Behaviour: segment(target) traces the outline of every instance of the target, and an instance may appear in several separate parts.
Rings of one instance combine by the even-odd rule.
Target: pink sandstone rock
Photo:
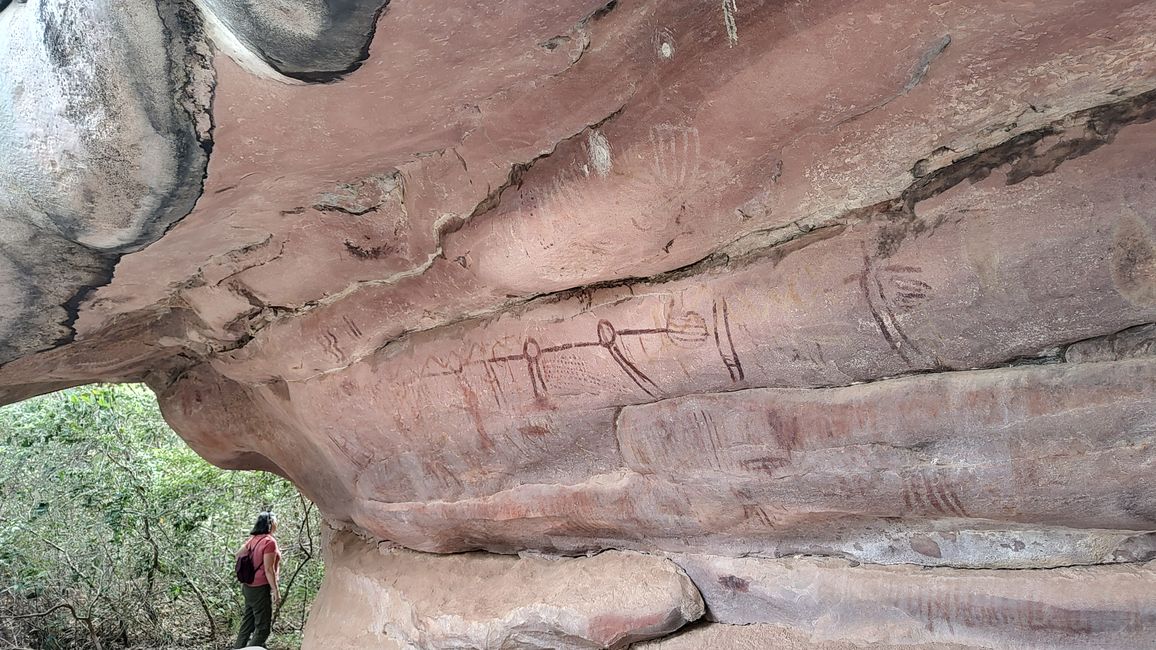
[[[805,558],[767,560],[690,556],[678,560],[702,591],[710,619],[732,624],[767,623],[803,632],[814,642],[851,641],[861,644],[951,644],[987,648],[1102,648],[1149,647],[1156,641],[1156,600],[1151,591],[1153,565],[1061,568],[1032,571],[926,569],[908,566],[888,567],[850,564],[844,560]]]
[[[1112,598],[1139,593],[1156,549],[1156,495],[1150,486],[1156,413],[1156,1],[1000,2],[552,0],[512,4],[302,0],[296,3],[166,0],[0,3],[0,153],[0,403],[91,381],[148,381],[175,429],[203,456],[224,467],[268,470],[291,478],[337,527],[416,551],[588,554],[607,550],[762,557],[751,566],[784,567],[773,559],[800,553],[847,559],[802,561],[819,580],[798,617],[778,622],[785,644],[862,643],[892,629],[908,643],[1071,645],[1100,629],[1119,645],[1149,641],[1118,616],[1145,611]],[[396,549],[362,568],[367,551],[340,536],[309,640],[321,648],[328,628],[351,643],[451,643],[452,627],[380,628],[393,594],[382,577],[454,565],[465,585],[498,565],[530,566],[539,560],[436,558]],[[986,623],[956,628],[892,607],[878,577],[936,576],[927,594],[973,594],[1007,631]],[[641,623],[588,626],[605,608],[575,605],[545,626],[571,643],[623,643]],[[502,611],[540,611],[549,589],[497,598],[478,629],[502,629]],[[619,562],[622,575],[668,566],[653,556],[616,552],[573,563]],[[747,643],[748,633],[709,625],[673,642]],[[1088,594],[1032,595],[1070,575],[1089,576]],[[357,627],[326,628],[357,593]],[[853,608],[829,584],[857,584]],[[572,578],[592,591],[613,575]],[[1076,613],[1039,618],[1031,605]],[[1110,617],[1084,625],[1101,604]]]
[[[978,524],[1129,530],[1149,530],[1151,497],[1140,482],[1102,483],[1091,479],[1103,470],[1138,478],[1147,445],[1117,447],[1116,438],[1150,433],[1151,363],[1140,359],[1115,366],[1049,363],[1066,342],[1112,333],[1153,319],[1156,304],[1135,295],[1134,284],[1117,271],[1134,249],[1153,246],[1145,224],[1128,208],[1153,188],[1127,179],[1152,164],[1147,143],[1156,128],[1126,126],[1123,138],[1042,176],[1005,186],[1006,169],[916,204],[911,222],[875,216],[814,232],[775,254],[706,269],[692,276],[630,284],[566,298],[534,301],[510,312],[404,338],[369,359],[310,380],[246,386],[230,384],[210,368],[195,369],[162,395],[166,411],[196,449],[227,465],[260,454],[296,480],[336,518],[423,550],[553,548],[575,551],[614,545],[705,548],[735,540],[729,551],[792,552],[796,535],[826,550],[837,520],[854,536],[902,517],[923,535],[940,530],[928,521],[971,517]],[[780,414],[765,435],[782,441],[729,460],[721,484],[704,464],[713,447],[739,443],[762,414],[717,435],[710,424],[647,432],[663,410],[631,410],[650,401],[754,386],[799,387],[815,398],[817,414],[831,408],[872,409],[883,394],[892,396],[895,422],[868,417],[857,449],[853,419],[821,425],[842,445],[794,481],[775,475],[792,441],[815,437],[808,424]],[[1074,492],[1057,499],[1048,467],[1062,461],[1087,481],[1058,485]],[[1047,243],[1003,236],[1007,224],[997,216],[1014,214],[1017,227],[1048,230]],[[196,395],[220,385],[255,396],[197,403],[195,415],[186,412]],[[1043,366],[970,373],[935,372],[1006,364],[1034,356]],[[666,470],[646,465],[648,437],[665,440]],[[885,447],[894,427],[911,429],[906,456]],[[1037,460],[1033,436],[1045,436],[1057,459]],[[916,372],[898,384],[836,388]],[[270,437],[265,431],[297,427],[320,435]],[[245,418],[275,422],[238,437]],[[1023,427],[1024,442],[1004,443],[1008,427]],[[958,485],[968,486],[953,498],[926,495]],[[1063,211],[1075,195],[1090,201],[1081,211]],[[1086,427],[1072,416],[1080,406],[1094,414]],[[219,409],[219,425],[211,424],[204,409]],[[927,386],[926,404],[915,402],[918,386]],[[1072,509],[1073,498],[1097,507]]]
[[[857,640],[825,641],[814,641],[810,635],[790,627],[763,624],[733,625],[706,623],[689,627],[675,635],[661,639],[639,643],[631,647],[635,650],[701,650],[710,649],[743,650],[859,650],[867,646]],[[868,645],[875,650],[968,650],[982,646],[937,643],[897,644],[875,642]]]
[[[552,559],[528,557],[519,558],[479,553],[437,556],[377,547],[348,533],[337,533],[327,546],[326,579],[310,617],[304,644],[319,648],[476,649],[551,648],[565,650],[624,647],[632,642],[666,635],[703,615],[703,604],[697,590],[671,561],[656,557],[611,551],[587,558]]]

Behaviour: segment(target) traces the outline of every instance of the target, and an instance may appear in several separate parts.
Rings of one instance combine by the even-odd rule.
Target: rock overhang
[[[1135,0],[1064,6],[887,3],[537,3],[506,12],[407,3],[278,3],[140,2],[106,25],[168,71],[137,79],[127,56],[90,48],[99,61],[55,66],[73,104],[109,100],[121,113],[67,111],[73,132],[100,136],[85,148],[27,146],[50,112],[19,110],[21,103],[55,101],[17,91],[19,79],[50,56],[7,57],[9,137],[5,200],[4,400],[93,380],[149,380],[177,431],[213,463],[281,472],[317,501],[333,523],[424,551],[592,553],[605,549],[732,555],[828,554],[870,564],[1013,569],[1145,562],[1156,504],[1146,485],[1152,417],[1151,325],[1156,306],[1156,224],[1153,176],[1156,5]],[[67,31],[112,4],[31,1],[0,8],[0,46],[28,53],[98,35]]]

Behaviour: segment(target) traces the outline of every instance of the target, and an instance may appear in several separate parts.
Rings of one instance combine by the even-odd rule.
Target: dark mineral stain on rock
[[[725,575],[719,577],[718,580],[719,584],[728,590],[740,592],[749,592],[749,581],[746,580],[733,575]]]
[[[927,557],[942,558],[942,552],[937,542],[924,535],[916,535],[911,540],[911,548],[916,552]]]
[[[0,210],[5,227],[0,233],[0,282],[10,287],[2,301],[6,307],[0,315],[0,364],[29,352],[71,341],[79,305],[94,288],[107,283],[120,256],[147,246],[192,210],[201,193],[211,142],[209,107],[215,79],[198,13],[188,4],[152,0],[72,2],[36,0],[6,6],[5,38],[0,44],[0,120],[11,133],[0,145],[0,196],[7,197]],[[37,93],[23,92],[23,87],[36,87]]]
[[[357,69],[368,58],[370,45],[378,18],[385,9],[388,0],[299,0],[293,3],[256,0],[203,0],[203,5],[217,16],[224,25],[243,45],[277,71],[289,77],[309,82],[332,82]]]
[[[1156,237],[1153,233],[1153,228],[1136,214],[1123,220],[1116,231],[1112,261],[1113,280],[1120,293],[1134,303],[1144,305],[1156,305]]]

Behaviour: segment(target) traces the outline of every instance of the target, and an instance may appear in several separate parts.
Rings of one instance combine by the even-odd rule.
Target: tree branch
[[[2,615],[0,618],[15,619],[23,619],[44,617],[58,610],[63,609],[68,610],[74,619],[79,622],[83,623],[87,630],[96,650],[104,650],[90,618],[80,616],[74,607],[68,603],[61,603],[43,612],[17,615]]]

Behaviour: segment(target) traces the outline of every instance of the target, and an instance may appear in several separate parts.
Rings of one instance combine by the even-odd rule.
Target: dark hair
[[[275,515],[271,512],[263,512],[259,514],[251,532],[251,535],[267,534],[271,532],[272,525],[275,523],[276,519]]]

